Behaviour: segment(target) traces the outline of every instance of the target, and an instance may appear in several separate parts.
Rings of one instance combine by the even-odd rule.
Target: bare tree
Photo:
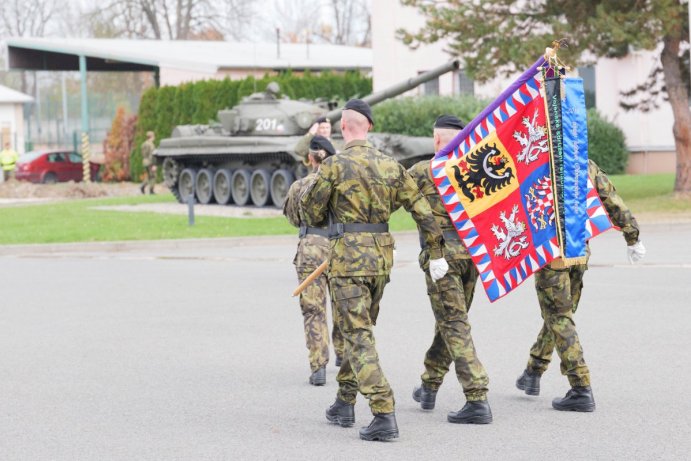
[[[45,35],[50,21],[55,15],[58,9],[56,0],[6,0],[0,3],[0,36],[19,37],[41,37]],[[28,93],[29,87],[27,72],[21,72],[21,92]],[[34,89],[35,87],[35,77],[34,79]]]
[[[227,35],[236,39],[242,38],[243,27],[252,15],[251,0],[110,0],[106,4],[94,9],[91,15],[94,23],[112,25],[114,36],[178,40],[222,38]]]
[[[350,45],[369,46],[371,41],[371,24],[368,3],[366,0],[330,0],[328,7],[331,11],[333,18],[333,28],[330,36],[324,36],[323,38],[331,43],[337,44]]]
[[[315,35],[318,41],[334,44],[369,47],[371,44],[371,23],[369,9],[369,0],[328,0],[321,6],[324,14]]]
[[[318,3],[312,0],[274,0],[274,7],[273,16],[275,20],[272,28],[270,24],[265,35],[270,38],[274,32],[274,27],[279,29],[281,33],[281,40],[293,43],[303,43],[309,41],[314,41],[313,37],[317,34],[320,27],[320,7]]]

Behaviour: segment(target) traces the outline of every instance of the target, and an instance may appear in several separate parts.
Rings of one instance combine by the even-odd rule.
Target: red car
[[[26,180],[35,183],[52,183],[68,181],[72,180],[77,182],[82,180],[83,174],[82,158],[80,154],[72,151],[56,151],[32,151],[25,154],[20,157],[16,164],[15,177],[18,180]],[[92,181],[96,179],[100,165],[90,162],[91,177]]]

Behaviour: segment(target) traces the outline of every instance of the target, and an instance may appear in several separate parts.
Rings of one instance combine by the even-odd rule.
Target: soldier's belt
[[[330,233],[328,238],[332,239],[341,238],[346,233],[358,232],[379,233],[384,233],[389,231],[388,223],[335,223],[329,229]]]
[[[318,235],[324,237],[329,237],[329,230],[326,228],[309,227],[304,225],[299,227],[299,238],[303,238],[307,235]]]
[[[451,241],[460,242],[460,237],[457,232],[458,231],[452,230],[445,230],[441,233],[443,234],[444,241]],[[421,248],[424,249],[428,247],[422,235],[419,233],[419,239]]]

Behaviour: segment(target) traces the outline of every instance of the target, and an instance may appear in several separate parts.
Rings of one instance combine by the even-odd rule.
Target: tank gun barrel
[[[374,105],[382,101],[399,95],[450,71],[457,70],[460,66],[460,60],[452,60],[436,68],[421,74],[416,77],[410,78],[381,91],[367,96],[361,99],[370,105]],[[332,123],[340,120],[343,108],[338,108],[327,113],[326,116]]]

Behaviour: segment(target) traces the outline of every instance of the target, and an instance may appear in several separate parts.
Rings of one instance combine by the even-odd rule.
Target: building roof
[[[9,57],[8,64],[9,69],[54,70],[79,70],[78,56],[86,56],[88,70],[152,70],[163,67],[209,73],[214,73],[224,69],[245,69],[278,70],[287,69],[344,70],[353,69],[370,70],[372,66],[372,49],[336,45],[271,43],[244,43],[221,41],[189,41],[108,39],[8,38],[6,42]]]
[[[2,85],[0,85],[0,103],[21,103],[32,102],[33,98],[25,94]]]

